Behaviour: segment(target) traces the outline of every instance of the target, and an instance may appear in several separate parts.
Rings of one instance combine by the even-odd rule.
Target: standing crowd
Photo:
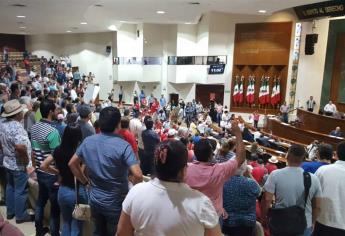
[[[34,221],[37,236],[44,235],[49,232],[52,236],[83,235],[84,222],[75,214],[76,204],[89,207],[94,227],[93,235],[100,236],[159,235],[211,236],[226,235],[244,236],[263,235],[345,235],[345,206],[342,200],[345,196],[345,142],[339,143],[335,155],[328,144],[320,144],[315,152],[315,159],[306,161],[308,154],[303,146],[291,144],[286,153],[287,167],[283,168],[276,157],[263,152],[261,142],[269,140],[258,129],[259,115],[256,111],[253,115],[254,127],[229,112],[227,107],[213,101],[207,107],[194,100],[186,103],[182,100],[167,102],[163,94],[159,100],[151,94],[148,98],[143,91],[133,93],[133,105],[128,107],[122,104],[123,94],[122,87],[119,96],[119,108],[112,103],[100,105],[83,99],[87,83],[92,82],[92,73],[84,77],[77,70],[72,73],[70,60],[42,59],[41,73],[33,74],[25,84],[16,80],[0,83],[1,109],[0,131],[1,155],[0,180],[6,179],[0,186],[6,186],[5,196],[0,196],[5,200],[7,219],[15,219],[17,224]],[[28,190],[30,180],[38,183],[38,196],[35,203],[30,203],[35,215],[28,213]],[[49,199],[50,205],[49,226],[44,224],[45,213],[44,209]]]

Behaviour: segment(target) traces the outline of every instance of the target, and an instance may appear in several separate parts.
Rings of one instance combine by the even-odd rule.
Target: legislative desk
[[[288,148],[292,145],[290,144],[296,144],[300,145],[304,147],[307,147],[307,145],[303,143],[298,142],[294,140],[289,139],[280,137],[278,136],[272,135],[271,133],[263,131],[262,129],[260,132],[265,135],[269,137],[271,137],[277,140],[278,140],[279,144],[280,145],[286,148]]]
[[[332,145],[334,149],[338,143],[345,140],[344,138],[340,138],[332,136],[309,130],[307,130],[299,128],[293,126],[282,122],[274,118],[268,118],[267,120],[267,124],[265,128],[265,131],[272,134],[273,135],[292,140],[308,145],[314,141],[315,140],[319,140],[317,141],[328,143]]]
[[[345,132],[345,120],[317,114],[301,109],[297,109],[297,116],[299,120],[298,124],[296,124],[296,127],[306,130],[314,131],[319,133],[328,134],[337,127],[341,128],[342,132]]]

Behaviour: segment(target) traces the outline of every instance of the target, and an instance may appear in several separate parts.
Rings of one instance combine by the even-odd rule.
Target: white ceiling
[[[22,33],[27,34],[50,33],[64,33],[69,30],[74,33],[89,32],[101,32],[108,31],[108,27],[111,25],[119,26],[124,21],[135,23],[161,23],[165,24],[172,23],[197,23],[201,15],[206,12],[215,11],[244,14],[259,14],[257,10],[266,10],[268,14],[295,6],[318,2],[317,0],[0,0],[0,33]],[[167,14],[160,15],[155,12],[162,9]],[[11,6],[14,4],[22,4],[26,7]],[[190,2],[199,2],[199,5],[191,5]],[[23,15],[27,18],[17,18],[18,15]],[[80,22],[87,22],[87,25],[81,25]],[[101,3],[101,7],[94,6]]]

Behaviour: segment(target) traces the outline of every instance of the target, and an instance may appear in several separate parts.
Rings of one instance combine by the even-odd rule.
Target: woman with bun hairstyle
[[[145,235],[176,236],[198,236],[202,235],[209,236],[215,236],[222,235],[218,224],[219,218],[211,201],[205,195],[198,191],[191,189],[188,185],[183,182],[185,176],[187,165],[187,148],[181,141],[173,140],[169,140],[161,143],[157,147],[154,154],[154,158],[156,171],[156,177],[148,182],[135,185],[130,191],[123,203],[122,213],[119,222],[117,236]]]

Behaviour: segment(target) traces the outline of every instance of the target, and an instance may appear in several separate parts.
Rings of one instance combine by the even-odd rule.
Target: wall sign
[[[209,72],[209,74],[222,74],[224,73],[225,65],[226,64],[213,64],[215,65],[210,65]]]
[[[299,19],[306,19],[322,17],[328,17],[326,16],[334,17],[341,16],[345,15],[345,1],[343,0],[334,0],[332,1],[328,1],[312,4],[295,7],[294,9]]]

